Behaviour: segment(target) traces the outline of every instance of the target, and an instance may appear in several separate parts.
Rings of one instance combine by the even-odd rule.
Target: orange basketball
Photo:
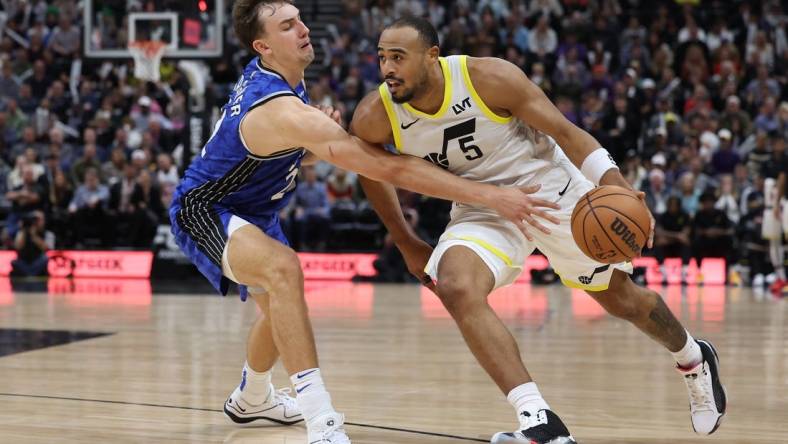
[[[580,198],[575,207],[571,219],[571,228],[574,240],[581,250],[589,257],[599,262],[611,264],[627,261],[640,255],[641,250],[646,244],[649,235],[650,225],[649,210],[633,191],[618,186],[600,186],[590,191]]]

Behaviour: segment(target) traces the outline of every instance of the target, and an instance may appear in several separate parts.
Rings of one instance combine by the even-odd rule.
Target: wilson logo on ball
[[[623,221],[622,222],[617,216],[610,227],[612,231],[624,241],[627,245],[634,253],[638,253],[640,250],[640,246],[636,242],[636,236]]]

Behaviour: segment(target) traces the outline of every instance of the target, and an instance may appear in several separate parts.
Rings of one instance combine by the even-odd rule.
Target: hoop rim
[[[128,42],[127,47],[130,51],[135,49],[142,51],[144,56],[151,58],[164,53],[169,44],[165,42],[158,40],[136,40]]]

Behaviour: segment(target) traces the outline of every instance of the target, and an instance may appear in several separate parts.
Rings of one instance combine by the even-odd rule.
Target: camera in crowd
[[[34,226],[41,217],[40,213],[34,212],[30,212],[23,214],[20,220],[22,228],[30,228]]]

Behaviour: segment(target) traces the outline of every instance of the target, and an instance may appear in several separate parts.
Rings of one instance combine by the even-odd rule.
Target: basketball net
[[[133,41],[128,44],[128,49],[132,56],[135,63],[134,76],[141,80],[156,82],[160,81],[160,68],[161,60],[167,45],[165,42],[159,41]]]

